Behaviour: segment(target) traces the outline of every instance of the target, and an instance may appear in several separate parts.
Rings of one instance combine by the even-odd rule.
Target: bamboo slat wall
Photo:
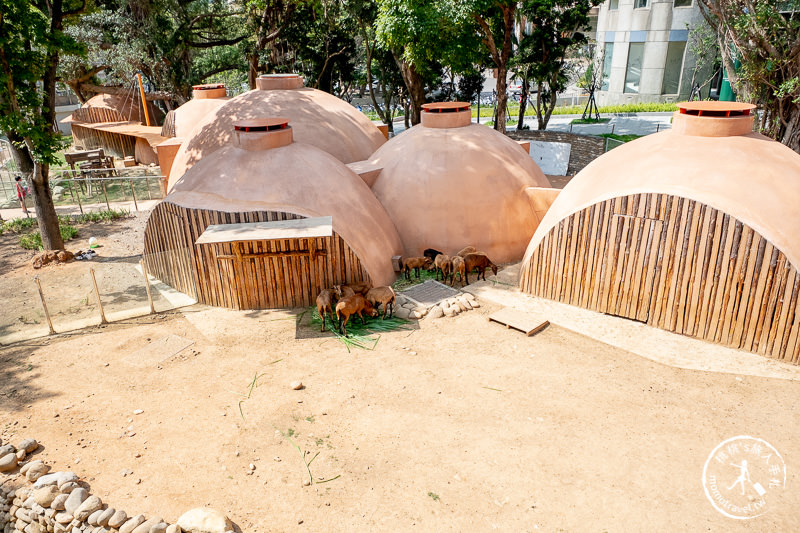
[[[91,150],[101,148],[118,158],[123,158],[127,156],[135,156],[136,137],[84,127],[76,123],[72,123],[72,131],[75,147],[77,150]]]
[[[187,209],[168,202],[160,202],[152,212],[145,233],[145,257],[149,273],[180,291],[195,296],[203,304],[240,309],[286,308],[312,305],[321,289],[345,282],[371,281],[356,255],[339,235],[334,232],[332,237],[314,239],[316,249],[327,252],[312,261],[305,251],[309,250],[309,239],[295,239],[244,242],[240,251],[242,258],[236,259],[238,243],[198,245],[193,244],[209,225],[284,220],[304,218],[291,213],[266,211],[231,213],[209,210]]]
[[[783,253],[751,228],[730,215],[691,199],[659,194],[638,194],[608,200],[591,206],[560,221],[540,243],[521,271],[521,287],[524,292],[609,314],[631,318],[664,329],[800,364],[800,301],[800,274]]]
[[[125,122],[131,119],[127,117],[123,117],[119,111],[106,107],[84,107],[74,110],[72,114],[73,119],[80,122],[91,123],[118,122]]]

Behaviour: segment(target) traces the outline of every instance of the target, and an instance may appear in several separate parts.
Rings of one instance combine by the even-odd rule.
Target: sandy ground
[[[673,368],[553,325],[531,339],[486,320],[499,306],[486,300],[481,308],[447,319],[421,321],[411,329],[383,334],[374,351],[348,351],[339,341],[312,328],[302,311],[237,312],[200,306],[0,348],[0,436],[5,442],[33,436],[45,446],[38,456],[58,469],[70,469],[89,481],[92,490],[115,508],[174,521],[187,509],[208,504],[226,513],[242,531],[630,531],[799,531],[800,416],[795,400],[800,393],[799,381]],[[769,492],[769,511],[757,519],[740,521],[724,517],[707,501],[701,481],[704,463],[716,444],[737,434],[763,437],[781,453],[787,465],[786,489]],[[303,450],[318,455],[310,467],[316,483],[302,486],[307,475],[301,456],[286,436]],[[300,379],[307,388],[294,392],[288,383]]]

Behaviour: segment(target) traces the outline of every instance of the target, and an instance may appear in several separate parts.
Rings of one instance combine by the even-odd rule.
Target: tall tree
[[[760,127],[762,132],[800,153],[800,0],[700,0],[700,4],[705,8],[701,11],[711,27],[716,29],[723,62],[731,83],[743,100],[758,104],[761,108]]]
[[[481,39],[496,69],[496,77],[497,109],[493,128],[502,133],[506,132],[507,84],[507,79],[515,38],[516,14],[519,3],[517,0],[456,0],[456,4],[460,9],[460,14],[475,23],[477,32]]]
[[[78,44],[63,33],[65,19],[82,11],[86,2],[73,0],[0,0],[0,127],[12,143],[16,161],[28,180],[31,189],[44,249],[61,249],[63,245],[49,183],[49,165],[55,162],[55,154],[64,145],[55,125],[56,75],[61,52],[80,50]]]
[[[568,55],[578,47],[586,43],[586,36],[582,33],[588,26],[590,9],[598,4],[601,0],[529,0],[522,3],[521,12],[524,21],[530,25],[531,31],[524,34],[521,48],[527,56],[519,62],[530,64],[530,76],[537,89],[535,105],[538,129],[544,130],[556,105],[558,94],[566,89],[568,81],[567,73],[569,68]]]

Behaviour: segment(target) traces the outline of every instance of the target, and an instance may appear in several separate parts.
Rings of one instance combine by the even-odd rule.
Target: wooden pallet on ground
[[[531,336],[540,332],[548,326],[550,322],[525,312],[510,308],[504,308],[488,316],[488,320],[497,322],[506,326],[507,329],[513,328],[526,334],[526,336]]]

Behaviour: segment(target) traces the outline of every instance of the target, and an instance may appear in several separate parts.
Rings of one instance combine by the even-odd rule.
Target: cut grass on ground
[[[380,333],[402,330],[409,330],[410,321],[393,316],[384,320],[380,317],[370,317],[364,316],[366,323],[362,324],[357,315],[351,316],[346,326],[347,332],[346,337],[339,332],[337,324],[332,323],[330,317],[326,315],[325,319],[326,331],[330,330],[341,343],[350,351],[350,347],[368,350],[373,350],[380,338]],[[298,317],[298,324],[306,313],[310,313],[310,326],[318,331],[323,323],[316,307],[310,307]]]

